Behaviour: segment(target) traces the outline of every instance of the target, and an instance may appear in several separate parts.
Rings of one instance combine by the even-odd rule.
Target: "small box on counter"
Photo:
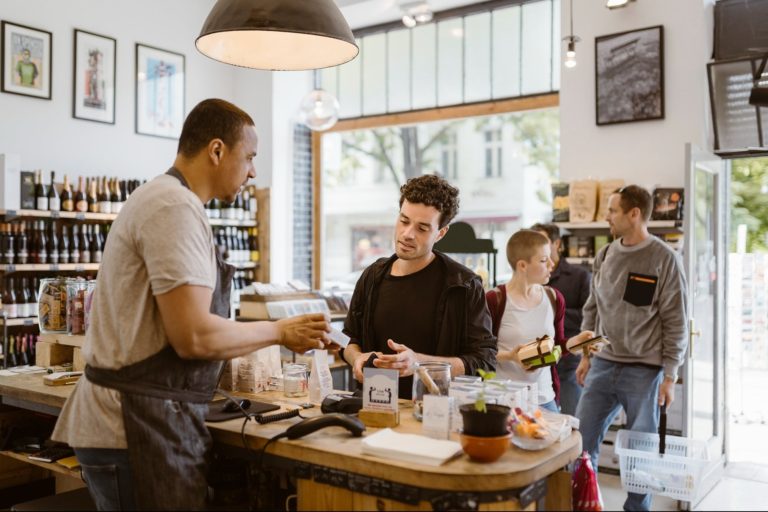
[[[553,339],[545,335],[523,346],[518,353],[518,357],[522,363],[529,368],[539,368],[555,364],[559,361],[561,353],[561,348],[555,344]]]

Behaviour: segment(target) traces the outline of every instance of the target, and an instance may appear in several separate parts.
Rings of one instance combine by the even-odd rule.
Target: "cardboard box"
[[[74,351],[75,347],[42,341],[38,341],[35,346],[36,352],[36,358],[35,365],[43,367],[48,367],[58,365],[64,363],[73,361]]]

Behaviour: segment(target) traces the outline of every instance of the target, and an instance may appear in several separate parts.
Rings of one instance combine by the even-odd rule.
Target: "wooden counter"
[[[581,453],[581,438],[578,432],[544,450],[533,452],[512,447],[499,461],[490,464],[476,463],[462,455],[438,467],[414,464],[362,454],[361,439],[353,437],[341,427],[329,427],[297,440],[282,439],[269,445],[267,453],[270,460],[291,466],[298,482],[298,506],[300,510],[383,509],[430,509],[441,499],[455,509],[459,504],[454,499],[480,499],[480,510],[525,509],[535,510],[541,508],[545,493],[547,508],[560,509],[570,508],[570,480],[562,469]],[[35,410],[60,410],[72,390],[72,386],[47,386],[42,383],[42,374],[0,377],[0,393],[3,403]],[[246,448],[241,437],[242,418],[208,425],[216,446],[253,458],[270,439],[301,419],[296,417],[263,425],[248,421],[245,430]],[[295,408],[306,399],[284,397],[282,392],[271,391],[259,394],[255,399],[280,404],[284,410]],[[406,433],[421,433],[421,424],[413,419],[410,403],[401,402],[401,425],[395,430]],[[368,488],[388,488],[387,492],[378,496],[350,490],[353,481]],[[392,492],[393,485],[405,493],[402,501],[381,497]],[[303,416],[317,415],[321,412],[317,407],[301,411]],[[452,439],[458,441],[458,434],[453,434]],[[377,431],[369,428],[366,434]]]

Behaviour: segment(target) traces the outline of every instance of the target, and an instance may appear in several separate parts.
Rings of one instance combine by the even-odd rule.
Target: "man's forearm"
[[[350,366],[354,366],[355,361],[362,352],[360,346],[355,343],[349,343],[343,351],[343,358]]]

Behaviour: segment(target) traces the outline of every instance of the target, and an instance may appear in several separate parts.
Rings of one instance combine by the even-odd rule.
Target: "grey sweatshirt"
[[[678,367],[683,363],[688,341],[687,312],[687,286],[681,259],[667,244],[653,235],[639,244],[629,247],[623,246],[618,239],[600,250],[595,260],[590,295],[583,309],[582,330],[591,330],[608,338],[612,344],[595,356],[608,360],[623,363],[640,363],[663,366],[665,375],[676,375]]]

